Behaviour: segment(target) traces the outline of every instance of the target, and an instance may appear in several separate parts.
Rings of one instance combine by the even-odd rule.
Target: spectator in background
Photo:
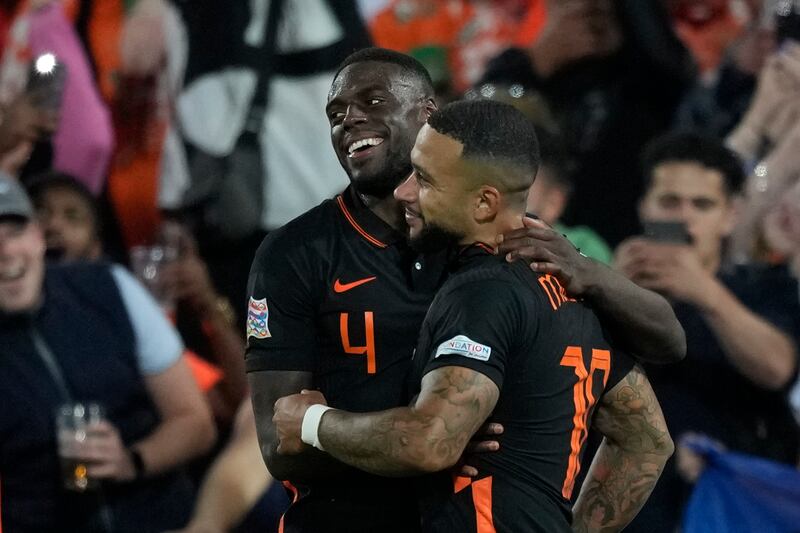
[[[168,167],[166,152],[167,143],[179,143],[177,136],[170,128],[176,99],[181,87],[188,54],[186,30],[176,7],[168,0],[70,0],[65,3],[70,18],[88,53],[102,100],[111,109],[113,132],[116,143],[109,169],[107,194],[126,249],[138,245],[152,244],[157,237],[161,221],[160,204],[174,194],[170,182],[163,174],[174,172]],[[178,173],[173,179],[187,179]]]
[[[123,269],[102,264],[76,264],[44,268],[45,242],[30,202],[18,183],[4,178],[0,182],[0,343],[3,347],[0,374],[0,388],[6,407],[0,416],[0,472],[2,476],[2,524],[8,531],[135,532],[157,532],[184,524],[191,508],[192,487],[181,466],[210,449],[215,436],[210,413],[181,356],[181,341],[144,289]],[[72,494],[61,489],[54,414],[58,405],[75,401],[100,403],[105,409],[105,420],[92,429],[87,454],[88,477],[102,481],[100,490]]]
[[[186,333],[194,349],[206,357],[202,358],[190,350],[186,351],[187,361],[205,392],[217,421],[223,427],[227,427],[244,395],[246,387],[243,358],[244,347],[240,332],[235,326],[235,315],[230,303],[216,293],[210,281],[205,265],[197,254],[196,245],[190,235],[175,222],[165,226],[165,233],[170,233],[169,244],[178,247],[178,259],[165,267],[163,275],[167,290],[178,302],[177,322],[182,333]],[[30,191],[45,238],[48,258],[54,262],[88,262],[100,260],[103,256],[102,232],[96,201],[85,187],[67,174],[47,174],[32,180]],[[209,365],[204,360],[210,360],[223,371]],[[205,376],[213,376],[207,383]]]
[[[665,243],[637,237],[624,242],[616,252],[615,266],[639,285],[657,291],[670,299],[687,336],[687,358],[675,366],[647,368],[672,434],[678,439],[687,432],[705,433],[728,448],[794,465],[798,456],[798,432],[783,393],[797,370],[797,343],[800,338],[800,308],[797,281],[790,277],[785,268],[744,265],[729,272],[722,269],[723,245],[735,222],[735,200],[744,179],[739,160],[717,141],[689,134],[676,134],[659,139],[649,146],[643,161],[647,187],[639,206],[642,221],[684,221],[691,239],[690,245]],[[674,532],[688,490],[670,462],[648,503],[630,527],[629,531]]]
[[[797,147],[800,142],[800,43],[789,40],[768,58],[759,76],[757,88],[746,114],[726,140],[727,144],[741,156],[750,172],[745,185],[745,195],[742,215],[736,229],[731,256],[736,263],[753,259],[764,260],[761,244],[761,222],[767,211],[777,204],[785,191],[800,178],[800,160],[797,155]]]
[[[98,261],[103,257],[102,229],[96,201],[88,189],[69,175],[56,173],[37,177],[29,188],[29,193],[37,211],[37,216],[45,238],[47,258],[52,261]]]
[[[529,46],[540,30],[545,18],[545,0],[449,0],[444,2],[436,0],[393,0],[370,21],[370,30],[376,45],[406,53],[422,62],[430,73],[438,96],[445,101],[456,98],[479,80],[488,61],[511,45]]]
[[[614,244],[636,231],[635,205],[642,189],[634,156],[648,140],[661,133],[671,124],[676,107],[685,89],[695,80],[691,58],[673,33],[662,0],[548,0],[545,23],[535,40],[528,46],[508,49],[490,62],[481,83],[517,84],[541,91],[554,114],[570,157],[576,161],[574,193],[563,218],[568,225],[582,224],[596,229],[608,241]],[[602,207],[598,205],[598,198],[604,199]]]
[[[11,176],[19,176],[21,169],[28,160],[34,143],[51,135],[58,126],[58,112],[40,107],[36,105],[31,95],[23,92],[8,104],[0,105],[0,161],[0,170]]]
[[[289,502],[282,483],[275,483],[264,464],[258,443],[252,403],[247,399],[240,407],[231,439],[212,464],[200,489],[191,520],[179,533],[221,533],[232,531],[239,533],[274,533],[279,531],[279,522]]]
[[[797,181],[766,214],[762,222],[765,241],[770,250],[777,255],[777,261],[784,262],[788,265],[790,271],[796,279],[800,279],[800,181]]]
[[[245,191],[248,200],[255,198],[259,204],[255,227],[243,235],[220,237],[220,226],[231,223],[228,211],[209,222],[203,210],[226,183],[213,187],[204,199],[202,191],[208,192],[196,175],[182,184],[175,208],[199,207],[198,239],[216,285],[233,302],[244,302],[247,276],[253,256],[265,233],[281,226],[345,187],[346,177],[329,147],[330,135],[324,107],[333,75],[341,60],[354,50],[369,45],[369,39],[354,0],[330,0],[284,1],[276,30],[273,63],[265,66],[262,47],[266,38],[267,14],[279,0],[236,1],[205,0],[200,2],[180,2],[189,32],[191,50],[186,76],[186,87],[178,99],[177,116],[190,153],[195,149],[216,157],[229,156],[246,125],[259,74],[270,67],[271,73],[265,95],[266,109],[260,123],[247,125],[249,131],[256,135],[263,166],[260,182]]]
[[[607,264],[611,263],[613,255],[607,243],[593,230],[586,226],[567,227],[560,222],[560,218],[568,203],[574,186],[569,175],[568,163],[559,140],[540,128],[537,133],[540,144],[541,163],[535,180],[528,196],[527,212],[535,214],[560,233],[564,234],[571,243],[587,256]]]
[[[679,36],[691,51],[700,69],[700,75],[694,87],[688,92],[680,106],[675,121],[678,128],[695,130],[717,137],[724,137],[733,129],[744,114],[753,95],[757,77],[767,58],[776,48],[774,25],[774,12],[768,8],[772,1],[750,0],[738,4],[746,11],[740,14],[731,0],[671,0],[670,5],[674,23]]]
[[[103,188],[113,145],[113,140],[109,113],[97,90],[85,51],[66,16],[61,2],[54,0],[37,0],[29,1],[6,0],[0,4],[0,41],[2,45],[2,63],[0,67],[0,100],[7,102],[26,90],[31,62],[40,54],[48,52],[55,54],[57,60],[66,67],[66,77],[60,107],[60,118],[58,127],[51,138],[38,137],[39,144],[29,147],[33,152],[23,171],[25,175],[55,169],[76,176],[96,196]]]

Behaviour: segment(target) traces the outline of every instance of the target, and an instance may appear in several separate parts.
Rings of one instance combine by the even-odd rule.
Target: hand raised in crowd
[[[506,254],[509,262],[520,258],[528,262],[534,271],[555,276],[570,295],[580,297],[594,282],[596,270],[600,265],[584,256],[562,235],[541,220],[524,217],[523,222],[525,227],[510,232],[498,237],[500,253]]]
[[[310,406],[316,404],[327,405],[327,401],[321,392],[313,390],[304,390],[299,393],[284,397],[277,400],[274,407],[273,421],[279,441],[277,451],[282,454],[299,454],[309,447],[301,440],[303,417]]]
[[[685,245],[658,243],[639,237],[634,237],[623,242],[618,249],[615,258],[615,267],[627,277],[642,287],[652,290],[672,299],[690,303],[700,307],[709,306],[712,302],[716,280],[702,265],[700,259],[692,248]]]
[[[109,421],[103,420],[91,426],[87,440],[89,441],[85,456],[80,458],[88,462],[88,477],[98,479],[105,479],[120,482],[133,480],[136,476],[136,470],[129,452],[123,443],[118,430]]]
[[[44,109],[35,105],[32,97],[28,93],[23,93],[0,111],[0,155],[3,155],[16,148],[23,143],[33,143],[52,133],[58,128],[59,116],[58,112]]]
[[[205,263],[199,256],[196,242],[188,230],[179,223],[168,221],[162,227],[162,239],[166,244],[174,246],[178,249],[177,259],[164,266],[163,277],[166,291],[178,301],[185,302],[201,317],[207,317],[213,310],[218,298]]]
[[[154,74],[162,67],[166,51],[164,27],[164,20],[166,8],[164,0],[138,0],[126,18],[123,29],[120,47],[121,61],[121,70],[127,76],[143,77]]]
[[[752,25],[731,47],[731,58],[737,70],[756,77],[763,67],[769,55],[775,50],[776,44],[774,31],[756,25]]]
[[[550,0],[547,4],[547,20],[539,37],[530,49],[530,54],[537,72],[542,77],[548,77],[561,68],[577,61],[590,57],[601,57],[609,55],[618,49],[622,42],[622,34],[614,10],[613,3],[609,0]]]
[[[773,144],[778,142],[786,131],[793,126],[800,113],[800,44],[787,42],[781,49],[768,58],[759,76],[757,88],[746,115],[728,139],[729,144],[741,155],[746,158],[753,157],[764,137]]]

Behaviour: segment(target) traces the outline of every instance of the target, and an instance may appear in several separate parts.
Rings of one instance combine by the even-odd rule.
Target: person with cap
[[[186,462],[208,451],[216,436],[210,412],[184,361],[179,337],[148,294],[123,268],[102,263],[44,266],[45,242],[30,200],[17,182],[0,176],[0,347],[0,390],[5,407],[0,415],[0,521],[5,531],[158,532],[184,524],[191,510],[193,487],[181,468]],[[61,487],[55,418],[58,406],[80,402],[101,404],[104,418],[90,428],[91,443],[83,450],[89,480],[96,480],[96,488],[77,493]]]

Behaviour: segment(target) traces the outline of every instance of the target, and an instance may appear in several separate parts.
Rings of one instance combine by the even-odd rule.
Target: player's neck
[[[496,250],[499,245],[498,236],[516,229],[524,227],[521,215],[514,213],[503,213],[496,216],[492,221],[474,225],[472,229],[465,236],[460,242],[460,245],[468,246],[477,243],[481,243],[490,247]]]
[[[387,197],[381,198],[369,195],[359,193],[359,196],[365,205],[377,216],[397,231],[405,231],[406,227],[404,220],[402,207],[398,201],[391,194]]]

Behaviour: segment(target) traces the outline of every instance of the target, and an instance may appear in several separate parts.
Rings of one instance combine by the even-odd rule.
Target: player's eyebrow
[[[433,182],[435,180],[431,179],[431,174],[426,170],[424,168],[417,164],[412,163],[412,166],[417,173],[422,176],[425,180],[429,182]]]

